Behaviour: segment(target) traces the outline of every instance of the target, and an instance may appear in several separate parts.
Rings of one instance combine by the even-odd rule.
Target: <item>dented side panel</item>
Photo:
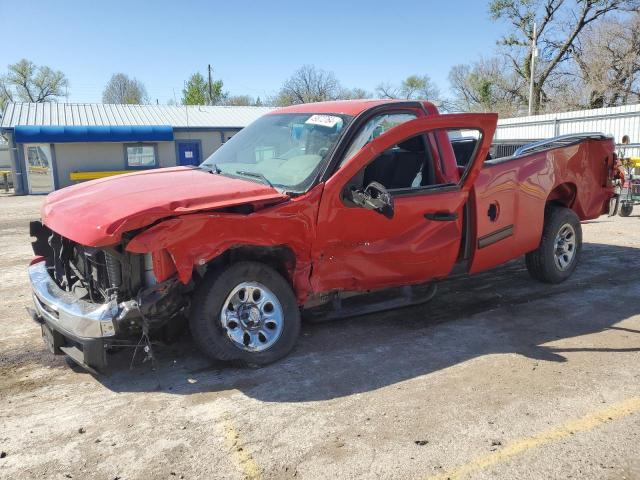
[[[491,114],[455,114],[417,119],[392,129],[373,140],[327,182],[318,218],[318,238],[313,251],[314,268],[312,278],[313,290],[318,293],[334,290],[365,290],[420,283],[448,276],[453,267],[460,251],[463,222],[463,209],[482,163],[488,152],[498,116]],[[401,141],[421,133],[445,128],[474,128],[483,132],[482,143],[476,153],[475,160],[460,183],[394,197],[395,206],[393,218],[387,218],[378,213],[349,205],[344,200],[344,188],[353,177],[380,153]],[[436,218],[438,214],[450,216],[450,220],[442,221]]]
[[[614,145],[612,140],[586,140],[572,145],[539,152],[487,166],[482,169],[473,189],[472,200],[474,206],[476,227],[473,258],[469,273],[476,273],[493,267],[536,249],[540,242],[544,223],[545,207],[548,201],[556,201],[574,210],[581,220],[594,219],[606,212],[608,201],[614,192],[607,177],[613,160]],[[488,239],[489,243],[483,243],[483,239]]]
[[[457,191],[430,195],[419,195],[400,198],[395,201],[395,216],[389,219],[376,212],[362,209],[345,207],[338,201],[323,211],[322,222],[319,227],[320,241],[314,255],[314,268],[312,281],[315,292],[325,292],[331,290],[358,290],[375,289],[406,284],[422,283],[430,279],[445,277],[453,267],[459,251],[462,231],[462,211],[466,198],[466,194]],[[429,221],[424,215],[441,211],[452,212],[458,216],[454,221]],[[336,232],[340,235],[332,235],[327,232]]]
[[[299,301],[303,303],[310,291],[309,278],[311,268],[310,249],[316,234],[316,216],[324,184],[320,184],[306,194],[286,202],[247,215],[227,213],[198,213],[170,219],[159,223],[134,237],[127,245],[127,250],[136,253],[151,253],[165,250],[173,261],[179,278],[183,283],[188,283],[195,267],[205,264],[232,248],[243,246],[254,246],[271,247],[288,246],[295,255],[295,264],[289,274]]]

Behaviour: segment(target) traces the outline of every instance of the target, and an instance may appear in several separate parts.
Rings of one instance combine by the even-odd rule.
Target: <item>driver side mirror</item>
[[[364,190],[352,188],[350,191],[350,198],[353,203],[362,208],[375,211],[382,214],[389,219],[393,218],[394,214],[394,205],[392,197],[383,185],[377,182],[371,182]]]

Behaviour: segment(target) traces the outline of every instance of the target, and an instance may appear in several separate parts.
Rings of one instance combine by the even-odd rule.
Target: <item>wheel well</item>
[[[224,267],[240,261],[253,261],[265,264],[277,270],[291,285],[296,262],[296,257],[293,251],[287,246],[265,246],[241,245],[230,248],[207,264],[207,269]]]
[[[555,187],[550,193],[546,201],[547,205],[552,204],[561,206],[569,208],[573,207],[576,197],[577,190],[576,185],[570,182],[565,182]]]

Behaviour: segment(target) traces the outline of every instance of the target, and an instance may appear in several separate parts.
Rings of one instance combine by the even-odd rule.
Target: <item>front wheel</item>
[[[263,365],[276,361],[290,352],[294,346],[300,331],[300,313],[294,293],[288,283],[277,271],[266,265],[255,262],[240,262],[230,266],[221,272],[211,272],[198,288],[194,296],[190,320],[190,327],[195,342],[202,352],[210,358],[224,361],[238,360],[247,364]]]
[[[525,258],[528,271],[533,278],[546,283],[560,283],[570,277],[578,263],[582,247],[582,233],[580,221],[576,214],[570,209],[562,207],[552,206],[546,210],[544,227],[540,245],[536,250],[527,254]]]

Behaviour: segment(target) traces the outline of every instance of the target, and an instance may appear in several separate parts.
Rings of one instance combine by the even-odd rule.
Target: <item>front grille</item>
[[[126,240],[118,245],[102,248],[89,247],[77,243],[56,233],[37,220],[30,223],[30,234],[34,239],[32,245],[35,255],[44,257],[50,274],[59,287],[73,294],[78,298],[96,303],[104,303],[115,298],[119,301],[135,298],[139,289],[143,286],[144,264],[144,256],[126,252]]]
[[[35,254],[44,256],[48,268],[52,277],[58,286],[64,290],[72,293],[79,298],[102,304],[118,294],[118,290],[122,283],[120,259],[106,249],[100,249],[81,245],[54,232],[37,221],[38,225],[31,225],[31,235],[36,237],[36,241],[32,243]]]
[[[116,256],[109,252],[104,252],[107,277],[110,288],[118,289],[122,283],[122,271],[121,264],[119,260]]]

